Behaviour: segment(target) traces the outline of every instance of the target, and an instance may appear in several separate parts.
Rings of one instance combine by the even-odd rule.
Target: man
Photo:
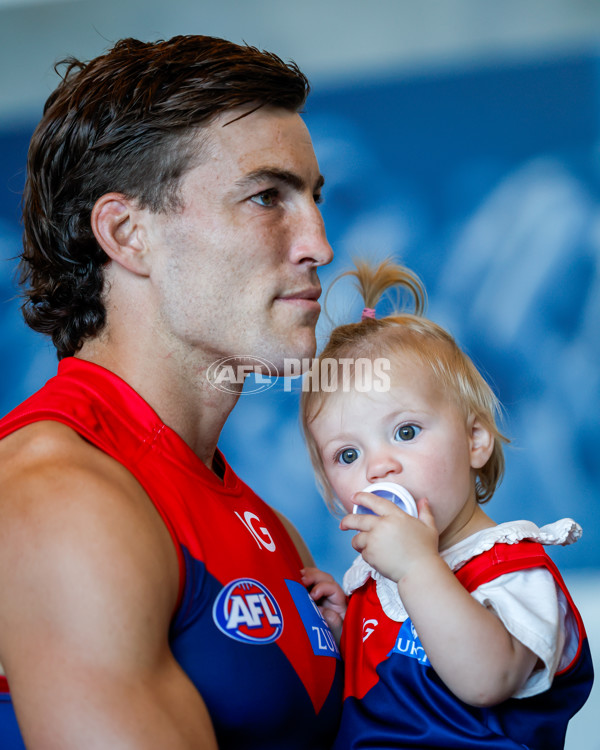
[[[50,97],[30,148],[24,204],[23,282],[26,286],[25,318],[31,327],[51,335],[60,360],[58,376],[0,422],[0,660],[5,675],[0,703],[0,744],[5,748],[55,749],[326,748],[336,730],[340,700],[340,661],[327,626],[302,585],[301,568],[312,560],[298,535],[236,477],[216,448],[220,431],[239,395],[215,389],[206,378],[210,365],[224,357],[263,356],[283,371],[284,358],[313,356],[320,290],[316,268],[332,260],[318,205],[322,181],[307,129],[298,114],[309,88],[301,71],[270,54],[217,39],[190,36],[149,44],[127,39],[86,65],[70,59],[64,79]]]

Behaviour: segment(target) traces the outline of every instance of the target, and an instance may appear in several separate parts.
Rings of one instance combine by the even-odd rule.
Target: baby
[[[556,567],[541,545],[570,544],[581,536],[581,528],[569,518],[539,528],[528,520],[497,524],[482,510],[504,474],[503,437],[497,426],[498,401],[486,382],[449,333],[422,315],[425,293],[418,279],[406,268],[387,261],[375,267],[363,262],[351,271],[366,303],[361,322],[337,327],[312,369],[302,396],[302,419],[309,451],[324,497],[333,510],[336,504],[346,512],[339,527],[356,532],[351,544],[360,554],[344,578],[344,593],[331,577],[311,568],[304,573],[313,598],[324,600],[330,624],[344,616],[346,594],[350,597],[344,621],[341,645],[346,667],[344,711],[334,750],[392,748],[563,748],[568,720],[582,707],[591,690],[593,670],[583,622]],[[417,499],[418,518],[411,516],[390,500],[361,490],[379,481],[400,485]],[[383,292],[393,287],[410,294],[416,313],[397,313],[377,320],[374,309]],[[338,376],[323,383],[323,363]],[[364,361],[372,362],[370,383],[365,377]]]

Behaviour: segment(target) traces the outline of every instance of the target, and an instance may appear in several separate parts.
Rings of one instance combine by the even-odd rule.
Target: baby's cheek
[[[338,484],[337,489],[334,484],[333,487],[335,493],[346,513],[352,513],[354,505],[353,501],[354,491],[347,488]]]
[[[329,485],[335,496],[339,501],[346,513],[351,513],[353,509],[353,503],[352,499],[355,491],[352,487],[352,483],[344,481],[344,477],[340,477],[338,472],[328,471],[326,475]]]

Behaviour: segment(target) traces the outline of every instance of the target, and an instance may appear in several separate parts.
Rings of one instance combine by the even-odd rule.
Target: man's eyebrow
[[[261,182],[265,180],[275,180],[288,185],[297,191],[301,191],[305,189],[307,184],[305,180],[297,173],[276,168],[260,168],[245,175],[236,182],[236,186],[244,187],[250,184]],[[319,175],[312,192],[319,191],[323,186],[325,181],[323,176]]]

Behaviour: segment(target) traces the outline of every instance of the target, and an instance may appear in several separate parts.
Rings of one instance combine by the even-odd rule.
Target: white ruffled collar
[[[578,540],[582,534],[582,529],[573,519],[565,518],[540,528],[532,522],[523,520],[508,522],[477,532],[440,553],[452,571],[456,571],[472,558],[490,549],[497,543],[513,544],[526,539],[546,545],[568,545]],[[395,582],[382,576],[359,555],[344,576],[343,585],[345,593],[349,595],[364,584],[370,577],[375,580],[377,594],[384,612],[390,619],[400,622],[406,619],[408,615],[403,605]]]

